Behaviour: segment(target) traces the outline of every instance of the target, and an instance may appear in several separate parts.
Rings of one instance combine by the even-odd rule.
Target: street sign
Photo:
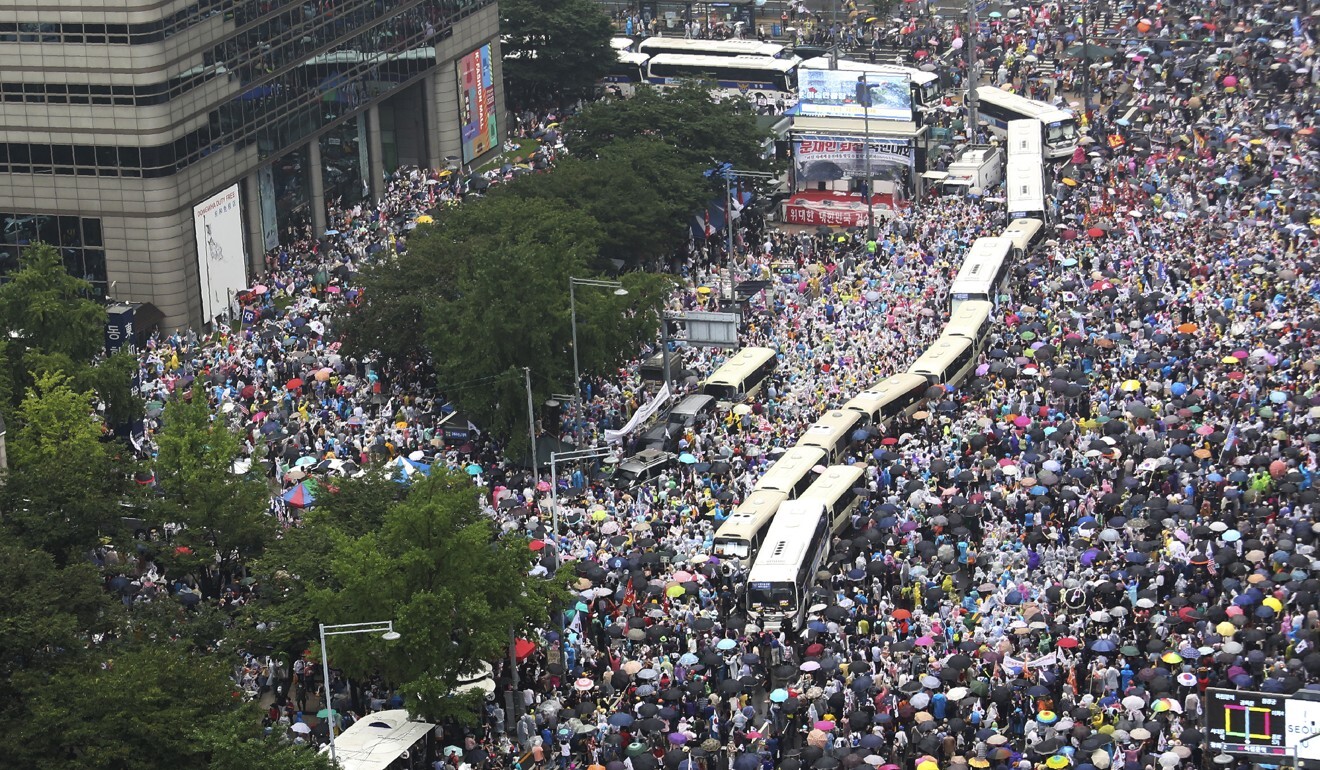
[[[741,316],[737,313],[707,312],[693,311],[689,312],[666,314],[666,321],[681,323],[687,334],[679,338],[690,346],[715,347],[730,349],[738,347],[738,327]]]
[[[1288,717],[1286,712],[1287,696],[1265,693],[1218,689],[1211,689],[1206,692],[1207,745],[1210,751],[1259,757],[1287,757],[1292,754],[1287,745]]]

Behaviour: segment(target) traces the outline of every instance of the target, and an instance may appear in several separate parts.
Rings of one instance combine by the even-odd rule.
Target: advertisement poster
[[[856,99],[858,80],[862,73],[854,70],[826,70],[798,68],[799,114],[806,116],[865,118],[869,114]],[[914,120],[910,81],[904,76],[867,73],[866,80],[873,99],[868,118],[875,120],[906,121]]]
[[[794,143],[794,170],[798,184],[868,178],[866,167],[867,153],[861,139],[853,137],[801,136]],[[871,139],[869,148],[870,178],[889,181],[903,181],[907,179],[914,164],[913,146],[910,141]]]
[[[247,263],[243,240],[243,225],[240,205],[239,186],[235,184],[195,206],[193,212],[202,302],[203,320],[209,322],[229,309],[230,299],[247,286]]]
[[[462,149],[462,162],[467,163],[496,147],[498,143],[497,113],[490,45],[485,45],[456,61]]]

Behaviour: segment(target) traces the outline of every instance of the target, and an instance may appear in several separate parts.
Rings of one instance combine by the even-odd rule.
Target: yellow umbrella
[[[1270,608],[1277,612],[1282,612],[1283,606],[1279,599],[1273,596],[1269,596],[1262,601],[1262,605]]]
[[[708,295],[712,293],[712,289],[707,286],[702,286],[697,288],[697,293],[705,295]]]
[[[1056,754],[1049,757],[1046,761],[1046,766],[1052,770],[1060,770],[1070,764],[1070,760],[1065,755]]]
[[[1215,629],[1218,634],[1222,636],[1231,636],[1238,630],[1231,622],[1223,621],[1216,625]]]
[[[1236,364],[1240,363],[1239,359],[1235,357],[1230,355],[1231,356],[1225,356],[1221,359],[1221,363],[1228,364]]]
[[[1142,386],[1140,382],[1134,379],[1125,380],[1121,385],[1121,389],[1126,392],[1134,392],[1140,390]]]
[[[916,770],[939,770],[939,767],[936,761],[932,759],[926,759],[916,765]]]
[[[593,521],[600,522],[606,520],[609,515],[604,509],[597,509],[592,512],[591,516]]]
[[[429,224],[434,222],[434,218],[429,215],[424,214],[419,216],[415,220],[417,224]]]
[[[1177,664],[1183,662],[1183,657],[1176,652],[1170,651],[1161,656],[1161,660],[1166,663],[1173,664]]]
[[[681,596],[685,593],[685,588],[681,585],[675,584],[666,588],[665,593],[670,598],[677,598]]]

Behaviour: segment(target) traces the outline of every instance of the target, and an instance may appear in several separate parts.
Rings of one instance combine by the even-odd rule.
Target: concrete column
[[[444,166],[443,155],[440,150],[440,144],[438,131],[439,125],[439,116],[437,108],[436,87],[436,76],[434,72],[423,78],[421,85],[423,101],[423,122],[425,138],[425,165],[430,168],[440,168]]]
[[[436,107],[433,133],[438,139],[440,161],[437,165],[445,168],[449,163],[449,158],[454,158],[456,163],[461,163],[461,129],[459,123],[458,96],[458,87],[453,61],[442,63],[435,76],[434,102]]]
[[[378,201],[385,197],[383,146],[381,135],[381,125],[379,107],[379,103],[372,103],[367,112],[368,155],[369,169],[363,172],[369,174],[369,187],[372,199]]]
[[[253,280],[264,272],[264,234],[262,224],[262,212],[258,171],[253,171],[243,179],[245,204],[243,211],[248,245],[249,275]]]
[[[315,238],[322,236],[328,227],[325,196],[324,191],[323,168],[319,137],[309,141],[308,148],[309,204],[311,211],[312,224]]]

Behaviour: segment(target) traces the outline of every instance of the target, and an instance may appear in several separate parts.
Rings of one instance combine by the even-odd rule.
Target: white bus
[[[1015,259],[1021,259],[1030,254],[1042,241],[1045,233],[1043,220],[1034,218],[1019,218],[1011,221],[1000,236],[1009,239],[1012,244],[1012,252]]]
[[[815,447],[795,446],[782,455],[760,478],[754,486],[755,489],[768,489],[786,493],[791,500],[803,494],[814,480],[813,469],[817,466],[823,466],[829,461],[825,450]]]
[[[972,341],[976,356],[981,353],[987,341],[992,322],[993,304],[986,301],[970,300],[962,303],[952,312],[950,320],[943,332],[944,336],[959,337]]]
[[[829,552],[831,532],[829,516],[819,502],[790,501],[782,505],[767,533],[763,547],[759,551],[747,578],[747,612],[767,630],[777,630],[787,627],[801,629],[808,604],[810,590]]]
[[[650,57],[644,54],[621,50],[617,54],[617,61],[610,68],[600,82],[606,90],[613,89],[621,96],[631,96],[639,85],[647,82],[647,65]]]
[[[865,430],[869,423],[868,417],[861,412],[848,409],[836,409],[825,413],[818,420],[808,427],[797,443],[797,447],[811,447],[825,449],[829,462],[839,462],[845,457],[848,449],[853,443],[853,433],[860,429]]]
[[[871,424],[877,427],[884,427],[893,419],[900,416],[910,416],[917,411],[925,399],[925,393],[930,385],[924,377],[903,373],[899,373],[889,377],[861,392],[844,404],[844,408],[858,411],[868,416]]]
[[[678,37],[655,36],[643,39],[637,46],[637,51],[653,56],[660,54],[675,54],[718,57],[753,56],[776,58],[790,58],[791,54],[784,45],[743,39],[716,40],[690,39]]]
[[[1032,119],[1038,121],[1042,134],[1043,154],[1046,159],[1059,159],[1071,156],[1078,143],[1077,121],[1075,115],[1071,112],[991,86],[983,86],[976,89],[978,112],[981,118],[987,122],[991,131],[999,136],[1007,137],[1008,122],[1017,120]]]
[[[828,467],[798,500],[802,503],[821,505],[831,520],[831,529],[836,534],[843,531],[850,522],[852,515],[861,502],[861,495],[855,490],[864,486],[865,465],[837,465]]]
[[[956,386],[972,371],[977,359],[974,343],[967,338],[942,335],[910,366],[909,373],[924,377],[930,385],[942,384]]]
[[[756,395],[777,366],[776,350],[757,346],[738,350],[702,383],[701,392],[717,399],[722,405],[743,401]]]
[[[616,51],[633,51],[635,42],[632,38],[616,36],[611,38],[610,43],[611,48]]]
[[[798,60],[756,56],[734,56],[728,57],[704,55],[654,54],[648,65],[648,83],[661,88],[677,86],[686,81],[695,80],[710,82],[712,90],[721,97],[741,96],[753,101],[773,104],[782,99],[790,103],[795,97]]]
[[[748,561],[761,545],[765,532],[782,503],[788,499],[787,493],[766,489],[758,489],[752,491],[732,512],[720,526],[713,537],[713,553],[722,558],[735,558]]]
[[[897,65],[876,64],[840,59],[837,64],[837,70],[873,73],[879,76],[906,77],[911,85],[913,105],[919,108],[931,109],[941,105],[941,89],[938,76],[933,73]],[[830,57],[823,56],[804,60],[800,65],[800,69],[808,69],[825,70],[832,69]]]
[[[1005,293],[1006,281],[1009,271],[1009,255],[1013,245],[1011,239],[1000,237],[983,237],[975,240],[969,248],[962,265],[950,286],[951,309],[955,311],[961,303],[970,300],[979,300],[997,303],[1001,294]]]

